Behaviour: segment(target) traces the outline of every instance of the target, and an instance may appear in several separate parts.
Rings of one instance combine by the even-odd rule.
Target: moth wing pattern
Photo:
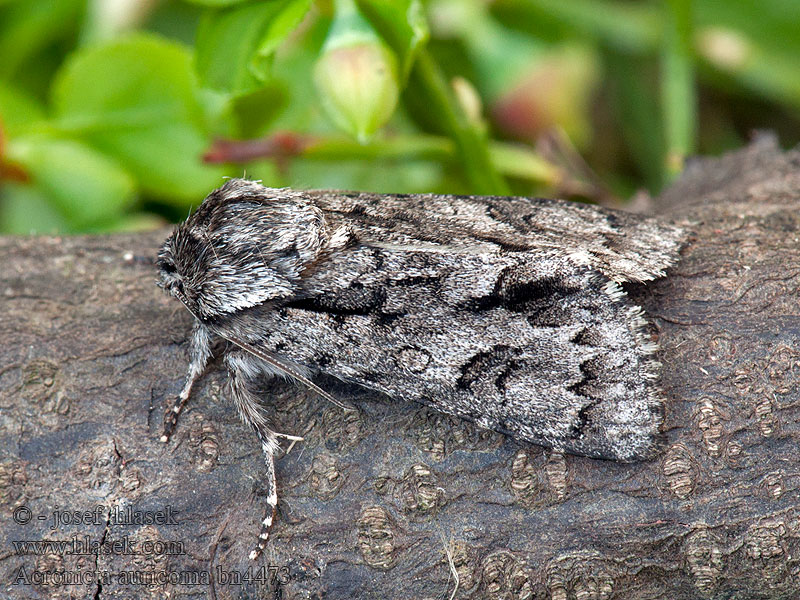
[[[458,196],[428,194],[384,195],[366,193],[306,192],[323,211],[332,227],[345,221],[361,240],[415,245],[431,243],[453,247],[483,247],[484,251],[531,252],[554,249],[564,254],[573,265],[590,267],[618,283],[633,281],[644,282],[663,276],[666,268],[676,262],[684,234],[679,227],[634,214],[566,201],[524,197]]]
[[[558,252],[540,252],[533,260],[525,255],[491,255],[461,251],[381,247],[361,244],[317,266],[307,281],[314,292],[276,308],[258,306],[236,314],[215,332],[228,339],[242,340],[297,363],[382,392],[396,399],[419,402],[524,440],[582,455],[628,461],[648,458],[656,445],[661,418],[661,397],[653,382],[657,366],[651,356],[655,348],[646,335],[640,309],[630,303],[619,286],[591,269],[570,267]]]
[[[323,212],[328,235],[345,230],[349,242],[305,269],[301,288],[289,299],[237,312],[216,331],[228,339],[243,339],[293,363],[381,391],[397,399],[417,401],[524,440],[578,454],[627,461],[649,458],[657,446],[663,401],[655,382],[657,367],[640,308],[632,304],[616,282],[645,281],[658,277],[677,255],[681,230],[641,217],[564,202],[523,198],[420,195],[397,196],[311,192],[303,194]]]
[[[232,381],[231,393],[244,420],[252,425],[261,439],[269,470],[277,442],[247,383],[259,374],[293,374],[305,378],[323,372],[403,400],[419,402],[520,439],[575,454],[621,461],[648,460],[659,446],[664,401],[657,384],[658,364],[641,309],[631,302],[619,284],[654,280],[676,261],[684,233],[677,227],[626,213],[560,201],[525,198],[313,192],[265,188],[255,182],[237,179],[214,191],[165,244],[159,257],[164,287],[180,298],[195,316],[206,340],[218,335],[240,347],[225,358]],[[193,363],[184,396],[207,357],[206,350],[192,349]],[[269,500],[277,500],[273,474]]]

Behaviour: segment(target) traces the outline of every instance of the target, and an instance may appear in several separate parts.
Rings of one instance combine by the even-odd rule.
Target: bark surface
[[[349,414],[291,383],[265,381],[263,397],[272,410],[277,430],[306,438],[277,462],[281,510],[265,555],[254,564],[248,561],[265,507],[260,450],[255,436],[243,427],[224,393],[225,375],[216,367],[195,391],[169,444],[159,443],[164,409],[180,390],[187,365],[186,347],[191,321],[187,311],[156,288],[152,257],[168,232],[100,237],[0,238],[0,595],[4,598],[449,598],[573,599],[797,598],[800,574],[800,151],[781,152],[772,139],[764,136],[747,148],[719,159],[697,160],[655,203],[663,215],[691,232],[680,263],[662,281],[628,289],[657,325],[666,401],[666,443],[658,459],[636,465],[554,454],[412,404],[397,403],[323,379],[324,387],[359,407]],[[64,546],[30,546],[24,555],[20,542],[63,541]]]

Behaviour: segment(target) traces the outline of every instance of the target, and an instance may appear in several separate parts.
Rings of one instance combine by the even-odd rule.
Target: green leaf
[[[239,4],[244,4],[250,0],[185,0],[188,2],[198,5],[217,8],[224,7],[228,7],[233,6]]]
[[[312,0],[288,0],[275,15],[260,43],[256,53],[259,61],[269,60],[280,45],[294,31],[307,15],[312,5]]]
[[[35,99],[9,85],[2,85],[0,89],[0,131],[4,136],[14,137],[29,129],[31,124],[41,120],[44,115],[43,108]]]
[[[7,79],[16,73],[24,62],[48,45],[65,36],[71,31],[77,28],[77,20],[84,8],[85,0],[37,0],[14,2],[0,13],[0,71],[0,79]]]
[[[295,130],[301,132],[310,132],[321,133],[333,131],[335,127],[320,108],[320,103],[311,75],[323,44],[329,30],[330,22],[325,19],[315,19],[293,41],[290,51],[284,52],[274,61],[273,70],[274,79],[283,83],[287,90],[288,108],[277,115],[272,127],[279,130]]]
[[[71,57],[59,73],[52,88],[56,120],[53,125],[62,131],[81,138],[115,159],[136,176],[141,188],[153,195],[185,205],[196,201],[218,184],[225,171],[202,163],[201,156],[209,143],[193,77],[189,52],[181,45],[150,35],[138,34],[116,40],[101,46],[83,49]]]
[[[268,126],[282,109],[286,106],[288,98],[288,92],[282,84],[276,83],[255,91],[249,94],[235,97],[231,102],[229,107],[234,129],[234,135],[238,137],[251,138],[263,134]]]
[[[69,226],[66,220],[55,207],[50,204],[48,195],[41,189],[33,185],[8,182],[4,182],[2,189],[2,202],[0,202],[0,232],[26,235],[55,233],[67,231]]]
[[[577,35],[584,40],[597,40],[621,52],[647,53],[656,49],[661,33],[661,13],[658,6],[663,3],[643,2],[580,0],[526,0],[522,2],[511,0],[504,0],[500,3],[502,8],[510,9],[516,23],[523,25],[551,23],[550,30],[561,25],[573,36]],[[722,3],[717,0],[709,0],[717,4],[737,4],[736,2]]]
[[[198,27],[196,42],[196,70],[203,85],[236,95],[250,92],[261,87],[268,76],[271,57],[278,46],[301,21],[310,6],[310,0],[270,0],[248,3],[229,9],[210,9],[204,14]]]
[[[135,190],[135,181],[120,165],[108,157],[86,145],[74,140],[56,139],[43,136],[30,136],[12,140],[8,149],[9,158],[22,165],[31,176],[33,185],[41,191],[72,229],[80,229],[92,223],[112,218],[122,213],[133,201]]]
[[[695,13],[696,49],[707,65],[720,72],[712,75],[723,88],[730,86],[729,76],[736,87],[775,102],[784,104],[795,111],[800,107],[800,70],[797,58],[800,51],[800,37],[796,33],[800,19],[800,4],[793,0],[773,0],[723,3],[704,0],[692,5]],[[719,74],[724,74],[723,81],[719,81]]]
[[[607,67],[605,76],[610,95],[610,105],[613,109],[622,138],[628,149],[631,159],[637,166],[648,188],[655,194],[663,185],[664,145],[656,142],[664,139],[663,126],[657,92],[648,71],[654,67],[649,60],[638,56],[632,56],[612,49],[606,55]]]
[[[419,0],[355,0],[361,12],[371,23],[398,56],[401,75],[406,80],[417,54],[427,41],[429,37],[429,29],[422,5]]]

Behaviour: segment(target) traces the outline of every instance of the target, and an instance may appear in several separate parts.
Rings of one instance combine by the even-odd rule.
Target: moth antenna
[[[295,379],[323,398],[344,410],[354,410],[352,407],[335,398],[311,381],[292,366],[283,362],[279,359],[273,356],[269,355],[246,343],[234,338],[226,338],[232,342],[253,355],[266,362],[277,370],[290,377]]]

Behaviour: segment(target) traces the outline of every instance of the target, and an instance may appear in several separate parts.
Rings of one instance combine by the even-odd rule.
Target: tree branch
[[[278,462],[281,512],[264,558],[253,566],[247,560],[265,505],[258,440],[243,428],[221,389],[225,375],[213,370],[196,390],[169,445],[159,443],[163,409],[182,388],[190,315],[155,288],[152,258],[167,232],[102,237],[0,238],[0,332],[0,564],[4,598],[131,597],[272,597],[273,577],[282,581],[286,597],[365,598],[448,598],[458,572],[457,598],[709,598],[714,597],[793,598],[800,586],[800,467],[799,387],[800,359],[800,151],[781,153],[771,139],[762,138],[748,148],[722,158],[694,162],[658,202],[666,216],[684,224],[692,233],[681,262],[664,280],[629,290],[659,326],[668,442],[658,460],[630,465],[554,454],[412,404],[396,403],[325,380],[326,388],[353,400],[359,410],[348,413],[286,383],[265,384],[263,396],[274,408],[276,429],[306,438]],[[13,541],[74,540],[73,551],[85,541],[137,552],[78,555],[61,548],[40,556],[16,556]],[[64,576],[96,570],[101,580],[51,586],[34,580],[34,570],[61,569]],[[107,515],[110,507],[134,509],[166,521],[126,526]],[[148,542],[172,551],[173,555],[147,553]],[[134,585],[123,577],[144,579],[157,577],[153,585]],[[264,566],[264,584],[246,568]],[[52,530],[54,510],[62,518]]]

